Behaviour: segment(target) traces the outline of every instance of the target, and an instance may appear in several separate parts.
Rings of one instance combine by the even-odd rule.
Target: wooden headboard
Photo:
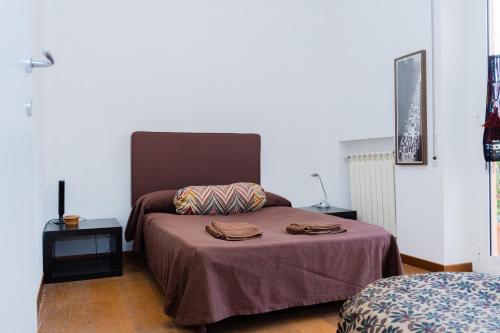
[[[261,143],[259,134],[192,133],[156,132],[134,132],[131,137],[131,196],[132,204],[142,195],[160,190],[177,189],[191,185],[209,185],[226,184],[243,181],[260,184],[260,159]]]

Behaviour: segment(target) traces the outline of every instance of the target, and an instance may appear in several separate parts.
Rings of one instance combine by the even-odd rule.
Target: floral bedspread
[[[408,332],[428,333],[435,332],[500,332],[500,276],[477,273],[429,273],[406,276],[400,276],[383,279],[374,282],[344,303],[340,313],[341,318],[338,325],[338,333],[357,332],[395,333]]]

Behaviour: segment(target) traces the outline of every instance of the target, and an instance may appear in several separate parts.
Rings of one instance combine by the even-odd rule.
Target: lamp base
[[[316,207],[322,209],[326,209],[330,207],[329,203],[325,200],[324,200],[319,203],[313,206],[314,207]]]

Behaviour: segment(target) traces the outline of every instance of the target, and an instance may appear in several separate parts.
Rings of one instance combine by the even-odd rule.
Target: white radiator
[[[394,235],[397,235],[395,212],[394,157],[394,152],[382,152],[380,153],[367,153],[353,154],[346,157],[349,162],[351,201],[353,209],[357,211],[357,215],[359,220],[377,225],[383,227]]]

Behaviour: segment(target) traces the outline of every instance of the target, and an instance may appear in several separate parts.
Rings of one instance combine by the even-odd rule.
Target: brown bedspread
[[[216,239],[205,231],[205,226],[214,219],[210,216],[181,216],[173,214],[155,213],[146,214],[135,232],[136,242],[139,234],[144,238],[145,251],[149,267],[156,277],[165,294],[165,312],[173,316],[179,325],[197,325],[215,322],[231,316],[261,313],[286,308],[346,299],[359,291],[369,283],[380,278],[403,274],[396,240],[382,228],[364,223],[287,207],[268,207],[252,213],[228,216],[217,216],[217,220],[224,222],[246,222],[254,224],[263,232],[263,237],[242,242],[229,242]],[[285,227],[291,223],[313,223],[339,223],[348,232],[337,234],[312,236],[287,234]]]

